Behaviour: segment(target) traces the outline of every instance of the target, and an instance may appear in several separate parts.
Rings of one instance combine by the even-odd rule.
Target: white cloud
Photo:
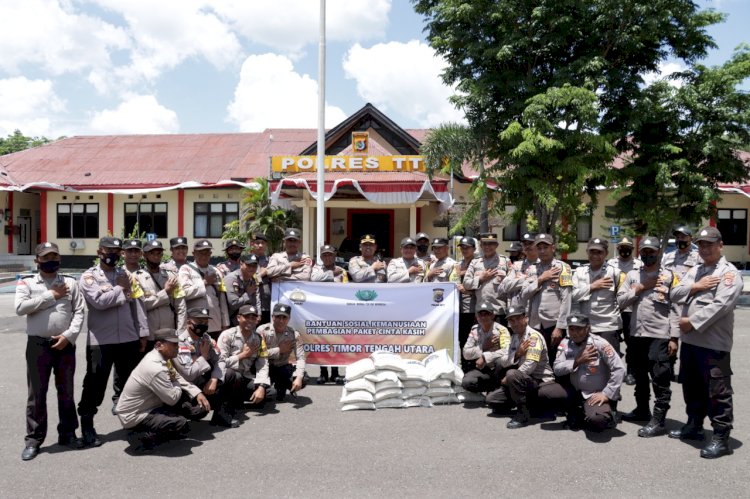
[[[658,69],[656,72],[648,72],[643,75],[643,80],[646,85],[650,85],[656,81],[663,79],[677,72],[681,72],[687,69],[684,65],[676,62],[659,62]],[[668,79],[669,84],[677,88],[682,87],[682,81],[678,79]]]
[[[179,131],[179,122],[175,112],[159,104],[156,98],[152,95],[128,95],[122,103],[115,109],[109,109],[95,113],[90,123],[90,132],[98,134],[152,134],[175,133]]]
[[[211,2],[214,10],[244,37],[253,42],[263,44],[277,51],[295,58],[306,44],[317,43],[319,35],[319,2],[314,0],[218,0]],[[359,41],[384,36],[388,23],[388,17],[391,7],[391,0],[328,0],[326,6],[326,39],[332,41]]]
[[[52,134],[51,124],[57,115],[65,110],[65,102],[55,94],[51,80],[31,80],[24,77],[14,77],[0,80],[0,136],[5,136],[18,129],[26,136],[46,136],[52,138],[57,136]]]
[[[235,90],[234,98],[228,107],[228,121],[236,123],[242,132],[255,132],[270,128],[315,128],[317,124],[317,112],[318,88],[317,81],[307,75],[301,75],[295,72],[291,60],[284,56],[273,54],[248,56],[242,67],[240,81]],[[326,105],[326,127],[334,126],[346,118],[346,114],[338,107]]]
[[[364,100],[372,103],[384,112],[411,118],[425,128],[434,126],[447,121],[464,122],[463,113],[455,109],[448,99],[455,91],[443,84],[439,76],[445,65],[444,60],[435,54],[432,48],[421,42],[414,40],[407,43],[393,42],[377,44],[368,49],[356,44],[344,55],[343,66],[347,78],[356,80],[357,92]]]

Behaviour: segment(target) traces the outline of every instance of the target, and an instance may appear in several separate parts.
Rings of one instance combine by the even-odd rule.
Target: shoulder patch
[[[726,286],[730,286],[734,283],[735,277],[735,273],[730,271],[731,272],[728,272],[723,275],[724,285]]]
[[[604,352],[605,356],[609,358],[613,358],[616,354],[613,347],[609,344],[607,344],[604,348]]]

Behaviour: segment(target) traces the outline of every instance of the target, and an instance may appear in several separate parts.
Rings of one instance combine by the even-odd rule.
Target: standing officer
[[[239,309],[243,306],[247,304],[255,306],[257,310],[261,310],[260,278],[257,273],[258,265],[258,258],[253,254],[242,256],[240,267],[236,270],[228,274],[224,278],[224,288],[225,286],[230,319],[230,324],[237,325],[237,320],[236,316]]]
[[[567,316],[567,326],[568,338],[562,339],[554,363],[554,372],[557,377],[569,376],[570,384],[567,396],[567,414],[568,424],[571,429],[577,429],[581,422],[594,431],[602,431],[616,426],[617,403],[620,399],[620,389],[625,373],[625,369],[621,359],[611,344],[602,337],[591,333],[588,316],[577,313],[573,313]]]
[[[271,281],[267,274],[267,268],[269,261],[267,254],[267,237],[262,233],[256,232],[253,237],[251,250],[252,254],[256,256],[258,263],[258,269],[257,274],[260,280],[260,286],[259,290],[261,302],[261,306],[260,310],[262,323],[266,323],[270,322],[271,286]]]
[[[149,333],[148,324],[140,288],[125,270],[116,266],[121,256],[122,242],[119,238],[105,237],[100,240],[98,252],[100,263],[81,274],[79,285],[88,307],[88,338],[86,355],[87,371],[83,381],[82,395],[78,407],[85,446],[100,446],[101,442],[94,428],[94,417],[103,400],[110,372],[114,366],[113,389],[114,412],[124,385],[145,349]]]
[[[325,245],[321,247],[319,252],[322,264],[313,266],[311,277],[311,282],[329,282],[348,283],[347,272],[343,268],[335,265],[336,248],[330,245]],[[316,381],[317,384],[326,384],[329,380],[329,375],[327,366],[320,366],[320,375]],[[338,365],[331,368],[330,379],[338,384],[344,384],[344,379],[339,374]]]
[[[171,257],[170,261],[165,264],[166,268],[171,271],[177,273],[181,267],[187,263],[188,239],[182,236],[178,236],[170,239],[170,245]]]
[[[509,339],[511,335],[506,328],[494,321],[495,315],[493,305],[488,302],[482,302],[477,307],[476,316],[477,324],[472,327],[466,343],[462,351],[463,358],[473,366],[463,376],[462,386],[465,390],[475,393],[482,393],[496,390],[499,386],[499,382],[503,375],[498,373],[502,368],[498,361],[500,353],[502,338]]]
[[[733,453],[728,442],[733,422],[733,401],[732,396],[730,355],[733,343],[734,310],[743,288],[743,277],[734,266],[722,256],[723,245],[721,233],[714,227],[705,227],[698,233],[697,242],[702,263],[689,271],[678,287],[687,290],[687,296],[681,301],[683,305],[679,325],[682,336],[680,376],[688,421],[683,427],[670,433],[669,437],[684,439],[703,439],[703,423],[706,416],[710,419],[714,432],[711,442],[699,453],[704,458],[716,458]]]
[[[221,331],[230,326],[223,276],[220,270],[210,264],[210,260],[212,252],[212,243],[204,238],[195,242],[193,251],[194,262],[183,265],[179,271],[179,280],[184,293],[187,308],[208,308],[210,315],[209,328],[208,332],[214,339],[218,338]]]
[[[617,257],[610,259],[607,263],[621,272],[625,275],[632,270],[638,270],[643,266],[643,262],[639,259],[635,257],[633,251],[634,245],[631,239],[625,236],[617,243],[616,249],[618,253]],[[630,306],[621,310],[622,327],[623,337],[625,342],[629,347],[630,330],[630,326],[632,307]],[[627,374],[625,378],[625,384],[631,386],[635,384],[635,379],[632,373],[632,369],[629,348],[625,353]]]
[[[523,250],[523,245],[519,242],[512,242],[508,250],[505,251],[508,253],[508,258],[513,265],[516,261],[521,261],[524,259]]]
[[[619,336],[622,325],[620,311],[618,306],[616,293],[626,274],[607,264],[608,243],[606,239],[592,238],[587,245],[588,264],[577,268],[573,275],[572,309],[588,318],[590,332],[603,338],[611,345],[620,356],[620,345]]]
[[[123,428],[143,432],[141,439],[143,449],[148,450],[165,441],[182,438],[189,432],[188,419],[200,419],[212,409],[209,402],[199,388],[185,380],[174,367],[174,360],[178,353],[178,338],[173,329],[160,329],[155,334],[156,340],[154,349],[148,352],[133,371],[124,388],[117,413]],[[187,406],[181,402],[195,400],[196,406]]]
[[[349,260],[349,265],[348,270],[353,282],[375,283],[376,282],[382,283],[386,282],[386,264],[377,254],[377,246],[376,239],[371,234],[364,234],[360,241],[360,249],[361,255],[353,257]]]
[[[487,301],[492,304],[495,309],[496,316],[495,320],[502,324],[506,324],[505,315],[506,304],[503,300],[504,296],[501,291],[500,287],[503,280],[507,275],[510,268],[510,261],[497,253],[498,243],[497,235],[492,233],[484,233],[480,235],[481,257],[472,261],[463,279],[464,288],[475,290],[477,302]]]
[[[416,235],[415,239],[416,243],[416,257],[424,262],[425,266],[429,266],[433,260],[432,256],[429,252],[430,239],[429,235],[423,232],[421,232]]]
[[[476,295],[474,289],[466,289],[463,283],[466,273],[471,263],[475,259],[476,244],[475,239],[470,237],[462,237],[459,242],[459,248],[462,255],[462,260],[455,264],[453,275],[456,280],[457,289],[460,294],[460,307],[458,331],[459,343],[459,348],[463,350],[466,343],[475,319]],[[462,357],[462,369],[466,372],[471,368],[471,364]]]
[[[427,264],[421,259],[416,256],[416,252],[417,248],[415,240],[409,237],[401,239],[401,257],[392,259],[387,266],[387,281],[390,283],[422,283],[427,270]]]
[[[534,267],[538,261],[538,255],[534,241],[535,234],[527,233],[522,235],[521,248],[522,250],[520,254],[524,257],[521,261],[513,261],[508,274],[501,284],[500,290],[506,297],[508,306],[520,306],[527,307],[527,304],[521,298],[521,294],[524,283],[528,275],[533,275],[536,271]]]
[[[305,364],[306,356],[302,339],[297,331],[288,326],[291,310],[289,305],[278,303],[273,307],[272,323],[259,326],[258,331],[264,340],[268,350],[269,368],[269,377],[277,392],[276,398],[279,402],[285,400],[287,390],[294,394],[305,387]],[[296,366],[290,362],[290,355],[293,351],[296,359]]]
[[[301,244],[301,230],[294,228],[287,228],[285,232],[283,241],[284,251],[273,254],[270,258],[267,270],[267,276],[273,281],[289,281],[296,280],[309,281],[313,262],[310,256],[299,252]]]
[[[432,244],[432,248],[434,259],[430,265],[426,275],[426,281],[431,282],[444,282],[455,281],[454,274],[456,262],[448,255],[449,251],[448,243],[448,238],[435,238]]]
[[[84,300],[74,278],[58,273],[61,261],[58,247],[55,243],[45,242],[36,247],[34,260],[40,270],[37,274],[21,276],[16,286],[15,307],[18,316],[27,315],[27,342],[26,353],[28,394],[26,412],[27,433],[21,460],[30,460],[36,457],[47,433],[47,392],[51,375],[54,370],[57,394],[59,419],[58,429],[58,444],[78,449],[83,444],[74,434],[79,425],[74,402],[75,343],[82,326],[85,310]]]
[[[240,259],[245,246],[239,239],[229,239],[224,242],[224,251],[228,259],[216,266],[225,276],[239,269],[240,265]]]
[[[639,270],[630,271],[618,291],[618,303],[622,309],[632,305],[631,328],[632,362],[634,375],[636,379],[635,390],[636,408],[622,417],[628,421],[649,421],[647,425],[638,431],[639,436],[648,438],[666,433],[665,418],[670,405],[671,395],[671,370],[669,358],[676,353],[678,346],[678,337],[670,336],[670,317],[672,302],[677,302],[684,291],[677,288],[679,280],[675,273],[660,266],[660,241],[654,237],[645,237],[640,246],[640,256],[644,266]],[[649,375],[651,378],[655,399],[653,415],[649,409]]]
[[[539,262],[535,264],[533,274],[530,270],[522,288],[521,301],[529,304],[529,322],[531,326],[542,334],[551,352],[556,352],[557,348],[564,335],[571,303],[573,282],[571,269],[568,264],[554,258],[556,246],[552,235],[542,233],[535,236],[534,244],[538,253]]]
[[[138,239],[125,239],[123,242],[124,268],[130,273],[132,274],[141,269],[140,260],[143,255],[142,250],[142,241]]]

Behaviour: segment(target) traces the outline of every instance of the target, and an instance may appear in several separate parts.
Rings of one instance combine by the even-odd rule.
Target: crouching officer
[[[502,369],[498,361],[501,345],[501,338],[510,338],[510,334],[506,327],[494,322],[495,312],[492,304],[486,300],[478,305],[475,315],[477,322],[472,328],[462,351],[464,359],[475,366],[463,376],[462,386],[466,391],[477,393],[489,392],[498,388],[499,379],[496,370]]]
[[[237,316],[238,325],[222,332],[219,338],[218,344],[223,356],[226,360],[227,368],[224,382],[230,391],[231,402],[231,410],[241,409],[247,400],[252,404],[262,404],[269,390],[270,385],[269,370],[267,359],[268,355],[265,341],[256,329],[260,316],[259,311],[254,305],[243,305],[239,310]]]
[[[564,376],[569,376],[570,384],[563,383],[556,386],[564,386],[567,390],[567,414],[568,424],[571,429],[577,429],[581,422],[594,432],[616,427],[617,402],[620,398],[620,390],[625,374],[624,364],[612,345],[600,335],[591,334],[588,316],[578,314],[567,316],[568,338],[563,339],[558,349],[557,356],[554,362],[554,373],[559,379]]]
[[[305,366],[306,356],[303,343],[299,333],[288,326],[291,310],[289,305],[278,303],[273,308],[271,324],[266,324],[259,327],[258,331],[264,339],[268,349],[269,369],[270,379],[277,391],[276,397],[277,401],[284,401],[287,389],[293,394],[305,387]],[[290,362],[290,355],[293,350],[296,358],[296,366]]]
[[[204,416],[211,410],[210,403],[198,387],[186,381],[175,368],[173,362],[178,353],[179,340],[174,329],[162,329],[155,332],[155,348],[146,354],[130,375],[121,395],[117,408],[117,415],[123,427],[144,433],[141,438],[143,449],[149,449],[163,442],[184,437],[189,431],[188,419],[199,419]],[[193,399],[197,402],[195,409],[186,412],[186,405],[181,403]]]
[[[179,333],[179,349],[175,367],[182,377],[202,390],[214,409],[214,413],[211,421],[212,425],[228,427],[239,427],[239,421],[233,419],[229,407],[229,388],[225,383],[226,364],[224,356],[215,342],[206,331],[208,325],[209,313],[207,308],[191,308],[188,312],[188,322],[185,330]]]

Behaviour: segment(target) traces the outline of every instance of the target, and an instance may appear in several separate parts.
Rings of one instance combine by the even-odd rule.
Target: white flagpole
[[[326,4],[325,0],[320,0],[319,48],[318,83],[318,123],[317,146],[317,192],[316,227],[317,231],[316,246],[313,251],[317,256],[318,263],[322,263],[319,254],[319,249],[325,242],[325,204],[324,200],[325,190],[324,160],[325,158],[325,60],[326,56],[325,17]]]

